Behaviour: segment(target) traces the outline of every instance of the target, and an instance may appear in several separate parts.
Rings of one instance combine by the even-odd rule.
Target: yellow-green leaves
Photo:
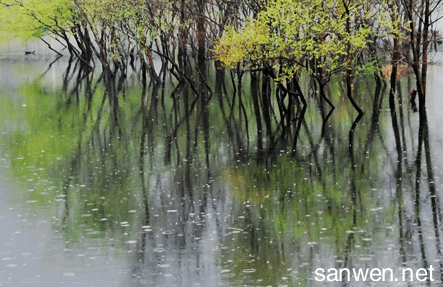
[[[34,38],[38,38],[42,37],[50,31],[67,29],[71,27],[72,11],[72,2],[69,0],[53,0],[49,1],[35,0],[23,0],[19,1],[15,0],[0,1],[0,12],[1,30],[11,33],[23,40],[28,40]]]
[[[219,41],[215,49],[219,60],[223,62],[227,67],[233,68],[235,64],[244,60],[256,61],[266,57],[266,50],[271,43],[271,39],[267,34],[267,27],[261,23],[256,22],[251,25],[246,26],[242,33],[238,33],[231,27],[227,27],[226,33],[223,41]]]
[[[312,72],[307,64],[307,60],[315,59],[317,67],[322,68],[325,73],[336,71],[351,69],[355,63],[356,55],[365,49],[374,30],[369,25],[369,18],[374,16],[367,8],[367,2],[362,0],[343,1],[319,0],[274,0],[268,2],[266,9],[258,14],[256,18],[250,23],[246,24],[241,32],[237,32],[228,26],[225,36],[218,42],[215,51],[219,59],[228,67],[232,67],[239,62],[249,62],[253,64],[259,64],[265,59],[271,66],[278,65],[283,69],[279,79],[291,77],[294,72],[301,67],[305,68],[308,72]]]

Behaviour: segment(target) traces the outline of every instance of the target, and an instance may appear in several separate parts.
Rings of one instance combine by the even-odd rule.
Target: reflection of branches
[[[428,186],[430,195],[433,224],[436,241],[438,256],[440,258],[442,254],[441,246],[440,233],[439,226],[441,222],[441,214],[439,200],[436,190],[434,173],[432,163],[432,159],[429,140],[429,129],[427,119],[427,115],[425,114],[422,121],[420,121],[420,126],[424,125],[423,126],[423,140],[425,156],[426,160],[427,176]],[[441,271],[443,267],[443,263],[439,261]],[[443,273],[440,272],[441,279],[443,279]]]
[[[356,202],[357,198],[360,198],[359,191],[357,190],[356,183],[356,166],[354,154],[354,135],[355,129],[363,116],[364,115],[360,113],[355,120],[352,125],[349,132],[349,155],[351,163],[351,193],[353,201],[353,202],[356,206]]]
[[[305,129],[311,149],[311,151],[307,158],[311,157],[311,155],[314,159],[315,166],[317,167],[317,170],[319,178],[323,177],[322,176],[322,172],[319,160],[318,159],[318,149],[319,145],[314,145],[312,136],[309,130],[309,128],[306,122],[307,121],[302,121],[302,124]]]
[[[422,170],[422,152],[424,132],[425,127],[421,121],[418,133],[418,149],[415,163],[416,163],[415,191],[415,201],[414,199],[415,207],[415,216],[417,224],[417,231],[419,239],[420,253],[421,253],[423,262],[422,261],[423,266],[428,266],[425,251],[423,238],[422,225],[420,211],[420,185]]]
[[[368,153],[373,141],[375,137],[375,133],[379,132],[379,119],[383,101],[384,97],[384,92],[386,88],[386,83],[381,77],[376,74],[374,74],[376,85],[375,93],[373,101],[373,106],[371,120],[371,125],[368,134],[367,139],[368,139],[363,150],[365,154]]]

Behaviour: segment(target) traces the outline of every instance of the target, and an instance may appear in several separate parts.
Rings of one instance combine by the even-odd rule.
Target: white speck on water
[[[72,272],[66,272],[68,273],[64,273],[63,276],[67,276],[72,277],[76,275]]]
[[[244,231],[243,229],[232,227],[227,227],[227,229],[235,230]]]

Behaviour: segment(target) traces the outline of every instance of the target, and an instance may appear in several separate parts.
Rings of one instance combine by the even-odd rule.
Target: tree
[[[301,69],[316,77],[322,87],[328,82],[332,74],[340,72],[346,72],[348,87],[348,97],[358,112],[363,113],[352,97],[350,77],[358,72],[358,57],[367,47],[367,43],[371,41],[371,34],[376,32],[374,25],[374,12],[378,18],[376,22],[380,27],[390,20],[386,15],[375,12],[374,6],[368,7],[367,1],[327,1],[319,0],[307,1],[285,0],[275,0],[268,3],[265,10],[258,13],[257,17],[250,22],[239,32],[235,31],[232,27],[227,27],[225,35],[218,43],[215,50],[219,59],[227,66],[232,68],[237,62],[249,63],[254,66],[265,67],[271,67],[279,73],[275,78],[278,82],[282,83],[287,79],[293,78],[295,72]],[[310,65],[314,59],[316,65]]]
[[[68,0],[43,1],[39,0],[0,0],[0,16],[1,30],[13,34],[24,41],[36,38],[41,39],[49,45],[43,38],[45,36],[50,36],[55,38],[60,41],[69,42],[68,33],[73,24],[72,19],[72,2]]]
[[[425,103],[426,89],[427,75],[428,57],[431,41],[436,40],[431,35],[431,28],[443,16],[437,15],[432,21],[432,16],[437,13],[442,2],[441,0],[423,0],[419,1],[413,0],[402,0],[403,7],[408,21],[409,21],[409,28],[410,48],[412,53],[412,57],[409,61],[414,71],[416,78],[416,84],[419,97],[419,104],[420,114],[422,115],[425,110]],[[406,56],[409,60],[409,50]]]

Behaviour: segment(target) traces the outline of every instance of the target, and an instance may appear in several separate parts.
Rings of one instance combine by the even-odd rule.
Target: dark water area
[[[67,58],[40,57],[36,55],[0,57],[0,286],[361,286],[441,286],[443,277],[441,212],[443,152],[443,103],[441,99],[443,67],[430,65],[427,93],[427,121],[420,123],[419,114],[412,111],[407,101],[413,80],[405,78],[400,81],[402,100],[398,129],[393,129],[385,85],[377,86],[372,78],[363,77],[356,85],[359,102],[366,114],[358,120],[338,81],[329,88],[329,94],[337,108],[324,127],[317,99],[312,96],[299,132],[296,153],[291,151],[293,134],[275,133],[272,141],[266,131],[258,132],[247,75],[242,90],[242,103],[238,104],[238,91],[229,86],[220,93],[214,68],[207,67],[206,93],[198,97],[189,85],[177,82],[166,76],[159,85],[150,80],[143,86],[140,72],[134,69],[123,81],[103,75],[99,69],[92,71]],[[399,275],[401,268],[429,268],[430,264],[434,268],[432,280],[423,280],[326,282],[315,279],[318,268],[391,268]],[[282,128],[276,124],[271,127],[275,132]],[[303,89],[309,94],[308,83]]]

